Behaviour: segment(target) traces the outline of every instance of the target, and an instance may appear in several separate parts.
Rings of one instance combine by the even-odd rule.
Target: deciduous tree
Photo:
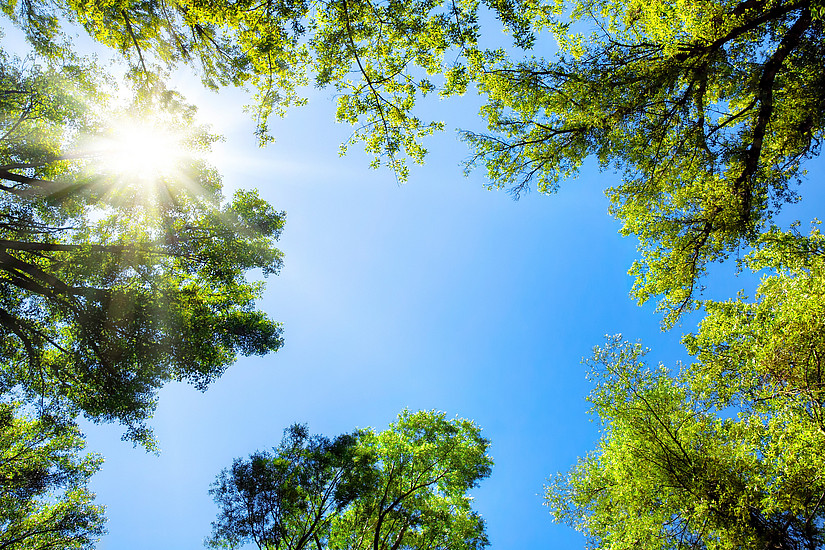
[[[334,440],[308,436],[305,427],[293,426],[275,453],[255,453],[247,460],[236,460],[231,469],[223,471],[211,490],[221,509],[209,543],[216,547],[235,547],[253,541],[259,548],[288,550],[339,548],[386,550],[412,549],[475,550],[487,545],[483,521],[471,508],[467,492],[490,473],[492,462],[486,452],[489,442],[480,436],[480,430],[468,420],[446,420],[444,413],[426,412],[411,413],[404,411],[388,430],[376,433],[369,429],[338,437]]]
[[[357,434],[345,434],[332,439],[316,435],[311,437],[305,425],[294,425],[287,429],[280,445],[271,452],[255,452],[247,459],[236,459],[230,467],[221,472],[210,491],[220,509],[217,520],[213,524],[213,534],[208,542],[209,546],[234,548],[253,541],[259,548],[280,549],[298,549],[325,545],[328,540],[332,518],[355,497],[353,483],[368,464],[356,452]]]
[[[78,61],[39,66],[4,58],[0,64],[0,368],[0,384],[4,390],[19,386],[31,399],[67,407],[96,421],[117,421],[126,424],[129,438],[151,446],[151,436],[144,422],[154,411],[156,390],[168,380],[187,380],[202,389],[234,361],[237,354],[263,354],[281,347],[281,327],[254,307],[263,285],[246,279],[248,271],[261,268],[264,275],[278,272],[282,254],[273,246],[283,226],[284,216],[260,199],[255,192],[239,191],[230,202],[222,199],[220,176],[196,153],[205,151],[214,138],[195,122],[195,111],[174,92],[156,89],[130,107],[104,117],[108,104],[94,66]],[[154,140],[175,134],[176,139],[166,146],[179,152],[168,172],[143,173],[144,167],[156,161],[132,149],[118,152],[116,129],[125,120],[148,119]]]
[[[825,389],[822,359],[822,304],[825,294],[823,235],[814,230],[809,236],[775,230],[764,235],[747,263],[755,270],[773,269],[773,275],[764,279],[755,298],[705,303],[708,314],[697,333],[684,338],[689,352],[697,357],[695,364],[679,370],[647,366],[642,347],[615,339],[597,350],[591,364],[595,390],[589,399],[604,431],[597,448],[568,473],[555,476],[547,490],[547,501],[555,518],[585,532],[589,548],[782,548],[821,548],[825,543],[825,482],[821,474],[825,465]]]
[[[87,487],[90,476],[98,470],[103,458],[90,454],[83,455],[84,441],[77,428],[69,421],[53,415],[41,415],[35,419],[28,418],[20,404],[4,402],[0,404],[0,547],[12,550],[44,550],[54,548],[77,550],[91,549],[104,531],[103,507],[93,504],[94,496]]]
[[[479,85],[490,101],[483,109],[491,132],[464,134],[475,149],[474,163],[485,164],[494,187],[509,187],[517,195],[534,184],[543,192],[554,192],[562,179],[575,175],[586,158],[595,157],[603,167],[622,170],[623,183],[608,190],[612,213],[624,223],[622,233],[639,237],[642,257],[631,270],[638,277],[632,293],[641,302],[659,295],[669,323],[693,304],[706,266],[755,241],[780,205],[798,199],[792,185],[802,177],[804,161],[818,154],[825,125],[825,74],[821,69],[825,53],[823,21],[810,1],[717,0],[699,3],[687,1],[581,0],[557,4],[550,15],[543,11],[533,24],[551,28],[559,44],[559,54],[551,59],[510,59],[499,53],[488,53],[477,68]]]

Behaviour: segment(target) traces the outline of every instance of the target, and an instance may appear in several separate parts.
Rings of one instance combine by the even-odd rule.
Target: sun
[[[99,159],[106,171],[116,174],[118,179],[141,184],[155,183],[159,180],[174,177],[178,171],[187,154],[182,135],[155,121],[143,121],[131,119],[122,119],[113,124],[109,134],[98,147]]]

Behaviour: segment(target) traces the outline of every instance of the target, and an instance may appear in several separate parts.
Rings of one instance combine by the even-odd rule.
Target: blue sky
[[[306,421],[312,431],[332,435],[363,427],[385,428],[403,408],[444,410],[448,415],[473,419],[492,442],[493,474],[474,493],[494,548],[581,547],[580,536],[567,528],[553,525],[540,497],[546,477],[570,465],[594,444],[598,427],[585,416],[588,387],[580,359],[608,333],[623,332],[657,347],[677,344],[679,334],[662,335],[651,307],[639,308],[626,297],[632,280],[625,274],[634,256],[635,242],[618,236],[618,224],[607,216],[603,190],[614,178],[589,170],[552,198],[532,193],[515,202],[506,193],[485,191],[482,173],[465,178],[459,164],[468,152],[451,131],[430,140],[427,165],[413,169],[409,183],[399,186],[390,172],[369,170],[367,157],[357,150],[340,158],[337,149],[351,129],[333,123],[333,102],[328,92],[315,92],[310,105],[275,123],[276,144],[258,150],[250,126],[240,109],[244,98],[219,96],[192,90],[206,120],[214,112],[227,139],[216,156],[227,187],[257,187],[269,202],[288,213],[281,244],[286,264],[280,276],[269,278],[261,307],[285,325],[285,348],[267,357],[242,359],[204,394],[181,384],[163,390],[154,425],[163,452],[157,458],[119,441],[118,427],[89,428],[88,446],[105,454],[106,464],[93,483],[100,501],[108,506],[109,532],[100,549],[199,548],[217,511],[206,491],[217,473],[235,458],[276,444],[288,424]],[[475,124],[471,112],[456,124]]]
[[[227,139],[216,156],[227,187],[257,187],[268,201],[288,213],[281,244],[286,264],[280,276],[271,278],[261,307],[285,324],[286,347],[267,358],[243,358],[204,394],[181,384],[164,389],[153,425],[163,450],[160,456],[152,456],[119,441],[118,427],[89,428],[89,448],[103,452],[107,464],[93,482],[100,501],[108,506],[109,532],[100,549],[199,548],[217,511],[206,491],[217,473],[235,458],[277,444],[286,425],[305,421],[313,432],[333,435],[361,427],[385,428],[402,409],[435,409],[474,420],[492,442],[493,474],[474,492],[476,507],[486,519],[493,549],[581,548],[582,537],[565,526],[554,526],[540,496],[547,476],[567,468],[594,446],[599,426],[588,419],[585,397],[590,390],[580,361],[607,334],[621,332],[654,348],[654,358],[670,362],[684,357],[678,340],[689,324],[663,334],[651,304],[640,308],[627,297],[632,282],[626,272],[635,256],[635,241],[618,235],[619,225],[609,217],[603,190],[618,178],[589,168],[551,197],[532,193],[515,202],[505,192],[485,191],[483,173],[464,178],[459,162],[468,152],[451,131],[430,140],[427,165],[413,169],[409,183],[399,186],[391,173],[367,169],[368,159],[357,150],[342,159],[337,146],[349,135],[349,127],[333,124],[331,94],[316,92],[309,106],[274,124],[277,142],[263,150],[256,147],[251,126],[239,108],[244,99],[232,94],[217,96],[191,88],[206,120],[212,114]],[[451,122],[466,126],[476,124],[472,111]]]
[[[609,217],[603,189],[618,182],[618,176],[589,167],[552,197],[532,193],[515,202],[506,193],[485,190],[483,173],[464,178],[460,164],[468,149],[449,131],[430,140],[426,166],[413,168],[409,183],[399,186],[390,172],[368,170],[368,158],[356,149],[342,159],[337,148],[351,129],[334,123],[331,93],[314,92],[310,105],[273,124],[277,143],[258,149],[238,93],[209,94],[183,81],[182,85],[227,138],[215,156],[227,188],[256,187],[274,206],[287,212],[287,223],[280,245],[286,256],[282,274],[269,278],[261,307],[285,325],[286,347],[267,357],[241,359],[204,394],[182,384],[165,388],[153,423],[163,452],[154,457],[119,441],[119,427],[89,427],[88,446],[106,456],[104,468],[92,484],[111,519],[100,549],[200,548],[217,510],[206,491],[218,472],[234,459],[278,444],[284,428],[294,422],[307,422],[313,432],[333,435],[361,427],[385,428],[403,408],[439,410],[475,421],[492,442],[493,474],[473,493],[494,549],[581,548],[584,539],[570,528],[553,524],[540,496],[547,477],[570,466],[593,447],[600,427],[586,415],[589,389],[580,360],[607,335],[620,332],[653,348],[652,359],[672,364],[685,357],[678,339],[694,327],[696,316],[664,334],[651,303],[640,308],[627,296],[633,281],[626,273],[635,256],[636,241],[618,235],[619,224]],[[752,286],[753,278],[733,278],[731,265],[713,269],[708,295],[727,298],[742,286]],[[458,114],[450,124],[468,128],[476,123],[473,99],[455,100],[443,110]],[[807,210],[820,203],[821,194],[806,202]]]
[[[469,152],[450,130],[428,141],[427,165],[412,168],[409,183],[399,186],[390,172],[369,170],[368,159],[355,146],[347,157],[338,157],[338,147],[352,129],[333,123],[333,94],[313,91],[310,105],[274,122],[275,144],[258,149],[239,93],[210,94],[184,77],[177,83],[202,110],[202,117],[227,138],[214,155],[227,189],[256,187],[276,208],[287,211],[287,223],[280,245],[286,256],[281,275],[269,278],[261,308],[285,325],[286,347],[269,357],[242,358],[203,394],[180,383],[164,388],[153,424],[162,452],[157,457],[120,441],[120,426],[87,426],[88,448],[104,455],[106,462],[92,484],[110,519],[99,549],[200,549],[217,511],[207,492],[217,473],[234,459],[278,444],[284,428],[295,422],[308,423],[311,431],[332,436],[359,427],[385,428],[402,409],[434,409],[474,420],[492,442],[493,474],[473,492],[494,549],[581,548],[582,537],[565,526],[555,526],[540,499],[546,477],[568,468],[595,445],[599,426],[586,415],[589,387],[580,360],[607,335],[620,332],[653,348],[652,358],[670,363],[685,358],[678,339],[694,327],[695,316],[665,334],[651,304],[639,308],[627,295],[633,281],[626,273],[636,255],[636,241],[618,235],[619,224],[608,216],[604,189],[619,182],[617,176],[587,167],[552,197],[531,193],[514,202],[506,193],[485,190],[482,172],[464,178],[460,162]],[[448,127],[477,127],[475,99],[461,98],[429,107],[436,117],[449,115]],[[754,280],[733,280],[730,266],[714,269],[709,294],[724,297]],[[823,198],[820,190],[798,215],[806,220]],[[814,180],[820,180],[821,159],[811,165]]]

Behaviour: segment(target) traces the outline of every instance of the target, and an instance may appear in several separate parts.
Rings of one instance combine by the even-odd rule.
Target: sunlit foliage
[[[301,0],[192,2],[187,0],[157,3],[139,0],[111,3],[71,0],[55,2],[19,2],[7,0],[5,10],[42,50],[54,51],[64,41],[54,29],[60,16],[79,23],[99,42],[120,51],[140,78],[148,82],[163,78],[165,68],[185,64],[198,68],[206,86],[243,85],[253,89],[259,137],[268,139],[267,121],[271,114],[305,102],[299,88],[310,83],[335,90],[338,101],[337,119],[355,125],[352,142],[363,141],[368,152],[375,154],[375,166],[384,159],[400,177],[406,177],[406,158],[420,163],[425,152],[420,139],[443,126],[440,122],[421,120],[412,112],[418,98],[434,91],[438,83],[445,94],[463,93],[467,86],[465,52],[475,50],[479,37],[479,0],[436,1],[432,0],[399,1],[339,0],[323,2]],[[482,3],[493,10],[520,46],[528,46],[532,41],[524,5],[518,0],[495,0]],[[446,84],[433,79],[433,75],[447,75]]]
[[[20,387],[30,399],[81,412],[94,421],[116,421],[127,425],[127,437],[151,447],[153,441],[145,423],[154,410],[157,390],[167,380],[186,380],[202,390],[241,354],[263,354],[281,347],[281,327],[253,306],[263,287],[246,279],[248,271],[258,269],[265,275],[278,272],[282,255],[273,245],[283,226],[284,216],[260,199],[255,191],[238,191],[229,202],[222,197],[220,177],[202,158],[215,138],[195,120],[195,110],[173,92],[157,87],[140,95],[132,105],[119,109],[107,98],[105,82],[93,65],[76,61],[40,65],[6,58],[0,64],[0,208],[0,385],[5,389]],[[166,132],[178,132],[178,155],[175,170],[135,172],[137,164],[113,164],[107,144],[122,135],[122,121],[136,118],[155,121]],[[131,150],[135,162],[150,165],[157,159],[138,157],[148,151]]]
[[[695,302],[706,267],[753,241],[781,205],[797,198],[792,186],[802,175],[802,162],[818,153],[825,114],[821,60],[825,52],[821,2],[801,1],[719,0],[709,3],[623,0],[534,1],[528,0],[437,2],[433,0],[410,2],[360,0],[192,3],[128,1],[114,4],[75,0],[19,3],[9,0],[4,9],[40,50],[51,54],[68,49],[56,23],[62,18],[79,23],[98,41],[119,51],[146,87],[163,81],[167,68],[185,64],[198,68],[207,86],[243,85],[255,91],[254,107],[262,140],[268,136],[267,121],[271,114],[305,102],[299,89],[307,83],[334,89],[338,103],[337,119],[355,125],[351,141],[363,141],[375,164],[386,162],[402,180],[407,177],[407,160],[423,161],[422,138],[445,125],[418,117],[418,99],[436,91],[442,96],[461,94],[473,86],[487,99],[481,113],[490,130],[463,134],[475,151],[469,166],[485,165],[493,187],[509,188],[517,195],[532,186],[551,193],[589,157],[623,172],[625,181],[609,190],[612,213],[624,223],[623,232],[640,237],[642,257],[631,270],[638,279],[632,293],[641,302],[657,296],[670,324]],[[480,23],[487,8],[498,17],[518,47],[560,52],[551,60],[485,47]]]
[[[261,549],[271,550],[332,549],[337,548],[385,550],[477,550],[487,545],[483,520],[471,508],[467,492],[490,473],[492,462],[486,451],[489,443],[472,423],[463,419],[446,420],[444,413],[404,411],[389,429],[378,433],[368,429],[330,439],[309,435],[305,426],[296,425],[288,429],[282,444],[271,452],[256,452],[248,460],[236,459],[231,467],[220,474],[211,491],[220,510],[209,545],[218,548],[235,548],[252,541]]]
[[[52,548],[71,550],[90,550],[104,532],[103,507],[93,504],[94,494],[89,491],[87,485],[89,479],[100,467],[102,459],[95,455],[83,455],[84,441],[77,428],[71,422],[52,415],[41,415],[36,419],[28,418],[19,404],[3,401],[0,405],[0,547],[12,550],[44,550]]]
[[[590,365],[595,388],[590,398],[593,413],[601,422],[603,436],[596,449],[568,473],[555,476],[547,490],[547,502],[556,520],[569,524],[586,533],[589,548],[697,548],[720,549],[749,548],[821,548],[825,543],[825,418],[825,371],[823,367],[823,305],[825,298],[825,251],[822,235],[815,230],[810,236],[773,231],[764,236],[748,263],[755,269],[771,268],[775,273],[763,280],[755,298],[705,303],[708,314],[697,334],[684,338],[689,352],[696,356],[696,363],[676,371],[646,364],[642,346],[615,339],[596,351]]]
[[[533,185],[543,192],[554,192],[562,180],[575,175],[586,158],[595,157],[603,167],[622,171],[623,183],[608,190],[612,214],[624,223],[622,233],[639,237],[642,257],[631,270],[637,278],[632,293],[640,302],[659,295],[669,324],[683,311],[692,307],[707,263],[724,259],[742,245],[752,243],[779,207],[798,198],[792,186],[802,175],[802,162],[818,154],[825,123],[825,37],[822,19],[813,18],[811,2],[745,0],[702,2],[615,0],[581,0],[556,4],[555,15],[533,21],[552,30],[561,50],[554,59],[531,58],[526,60],[489,54],[478,70],[478,83],[490,101],[483,109],[491,133],[464,135],[475,149],[474,161],[487,167],[493,187],[508,187],[517,195]]]
[[[796,227],[786,233],[773,229],[760,239],[759,247],[746,261],[752,270],[770,270],[773,274],[763,279],[753,300],[743,296],[727,301],[705,303],[706,316],[702,321],[698,333],[685,338],[687,349],[700,360],[693,369],[694,387],[725,406],[734,406],[758,413],[772,415],[775,403],[785,403],[825,434],[825,291],[825,239],[816,225],[808,236],[801,234]]]

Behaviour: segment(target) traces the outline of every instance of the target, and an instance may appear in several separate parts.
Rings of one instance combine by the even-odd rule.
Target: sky
[[[208,534],[217,511],[208,494],[209,483],[234,459],[278,444],[284,428],[295,422],[307,423],[312,432],[332,436],[361,427],[385,429],[401,410],[437,410],[475,421],[492,442],[493,472],[473,493],[475,508],[484,516],[493,549],[582,548],[583,538],[569,527],[554,525],[541,497],[548,476],[568,468],[595,446],[600,426],[587,415],[589,386],[581,360],[609,334],[621,333],[652,348],[651,359],[671,365],[687,359],[678,340],[695,327],[695,315],[665,334],[652,304],[640,307],[627,296],[633,281],[626,273],[636,255],[636,240],[619,236],[619,224],[608,216],[604,188],[618,183],[618,176],[588,167],[551,197],[533,192],[514,202],[505,192],[485,190],[483,173],[464,177],[460,163],[469,152],[450,130],[429,141],[426,166],[413,168],[409,182],[398,186],[392,173],[368,169],[368,158],[357,150],[342,158],[337,149],[351,129],[333,122],[333,97],[325,91],[314,93],[308,107],[294,111],[272,127],[278,141],[260,150],[241,108],[244,98],[229,94],[215,96],[192,87],[189,94],[227,138],[215,156],[227,189],[256,187],[276,208],[287,211],[287,223],[280,244],[286,264],[278,277],[269,277],[261,308],[285,325],[285,348],[266,357],[242,358],[203,394],[181,383],[164,388],[153,424],[162,452],[156,457],[119,440],[118,426],[88,429],[88,447],[104,454],[107,462],[92,484],[110,519],[101,550],[157,548],[197,549]],[[754,281],[734,279],[731,266],[721,266],[708,281],[708,296],[728,297]],[[460,115],[453,125],[477,125],[469,97],[443,109]]]
[[[635,243],[618,235],[618,224],[608,216],[603,189],[616,179],[590,169],[551,198],[532,192],[516,202],[504,192],[485,191],[483,173],[464,178],[460,162],[469,152],[451,131],[430,140],[426,166],[413,168],[408,183],[398,186],[392,173],[368,169],[369,159],[356,148],[346,158],[338,155],[339,144],[349,136],[350,128],[334,124],[332,95],[323,91],[313,94],[310,105],[273,124],[277,142],[259,150],[242,107],[244,99],[191,90],[189,94],[227,138],[215,157],[227,189],[256,187],[269,202],[288,215],[280,246],[286,261],[280,276],[268,278],[262,309],[284,324],[285,347],[273,355],[241,359],[204,393],[182,384],[164,388],[153,423],[162,452],[156,457],[119,440],[119,426],[88,428],[88,447],[105,455],[106,463],[91,485],[107,508],[109,532],[99,549],[200,548],[217,510],[207,491],[212,480],[235,459],[278,444],[284,428],[295,422],[307,423],[312,432],[333,436],[362,426],[383,430],[404,409],[445,411],[449,417],[471,418],[492,442],[493,472],[473,493],[476,508],[486,520],[493,549],[581,547],[581,537],[567,527],[554,526],[541,498],[546,477],[569,467],[595,444],[599,427],[586,416],[589,387],[580,360],[608,334],[620,332],[661,348],[678,344],[678,334],[663,335],[651,307],[640,308],[627,297],[632,281],[625,273],[634,257]],[[475,124],[474,109],[461,114],[467,124]],[[461,111],[461,99],[450,110]]]
[[[636,240],[618,235],[619,224],[608,215],[604,189],[619,182],[619,176],[588,165],[551,197],[532,192],[515,201],[504,192],[486,190],[483,172],[464,177],[460,162],[469,155],[466,146],[456,139],[454,128],[478,128],[477,101],[470,96],[428,106],[434,117],[446,117],[449,130],[427,141],[429,154],[423,167],[413,167],[408,182],[400,186],[390,171],[368,169],[369,160],[356,146],[343,158],[337,151],[352,129],[334,122],[334,97],[330,91],[311,91],[310,104],[272,123],[276,143],[259,149],[239,91],[206,92],[184,73],[175,83],[201,110],[201,118],[227,137],[212,156],[227,189],[253,188],[288,217],[279,246],[286,256],[281,274],[269,277],[260,308],[284,325],[285,347],[266,357],[241,358],[203,394],[186,384],[172,384],[161,390],[158,410],[151,422],[162,451],[155,456],[120,440],[121,426],[84,424],[88,449],[103,454],[106,463],[90,484],[109,516],[108,533],[97,547],[102,550],[163,549],[200,549],[218,510],[207,492],[218,473],[235,459],[277,445],[287,425],[306,422],[312,432],[332,436],[368,426],[381,431],[404,409],[445,411],[449,417],[471,418],[491,441],[492,475],[473,491],[475,509],[485,518],[492,549],[582,548],[583,538],[569,527],[554,525],[541,497],[548,476],[567,470],[595,446],[600,426],[587,415],[589,386],[581,360],[609,334],[621,333],[650,347],[652,360],[672,365],[687,358],[678,341],[695,327],[697,316],[688,316],[670,332],[663,332],[652,303],[640,307],[627,296],[633,281],[626,273],[636,255]],[[731,297],[740,286],[753,286],[754,278],[736,278],[730,265],[714,268],[707,282],[709,297]],[[810,184],[821,179],[822,160],[816,160],[805,191],[815,192],[784,216],[809,219],[824,196]]]

